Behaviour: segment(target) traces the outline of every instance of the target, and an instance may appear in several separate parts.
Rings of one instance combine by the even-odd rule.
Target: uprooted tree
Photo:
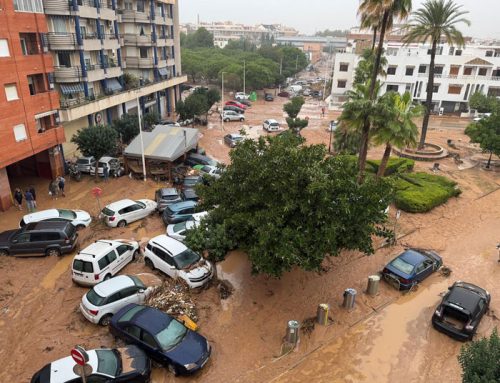
[[[372,237],[377,234],[382,235],[382,227],[386,219],[384,211],[392,194],[391,186],[386,180],[370,177],[361,185],[356,182],[357,170],[355,164],[344,156],[326,157],[327,150],[324,145],[305,145],[304,139],[293,134],[284,134],[279,136],[242,141],[230,154],[232,160],[219,179],[212,182],[210,186],[199,186],[198,192],[202,202],[200,209],[211,211],[208,217],[198,228],[188,232],[186,242],[194,251],[207,251],[212,260],[222,260],[229,249],[240,248],[248,253],[254,272],[278,276],[296,266],[308,270],[319,270],[326,255],[337,256],[342,249],[357,249],[367,253],[373,253]]]

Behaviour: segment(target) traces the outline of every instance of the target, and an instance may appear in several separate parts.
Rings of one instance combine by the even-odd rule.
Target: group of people
[[[36,199],[36,191],[33,185],[32,185],[23,192],[20,188],[16,188],[14,192],[14,200],[16,207],[20,210],[22,210],[23,200],[26,202],[26,207],[28,212],[32,212],[36,210],[37,206]],[[65,180],[63,176],[59,176],[53,180],[49,184],[49,194],[53,199],[57,199],[59,194],[65,197]]]

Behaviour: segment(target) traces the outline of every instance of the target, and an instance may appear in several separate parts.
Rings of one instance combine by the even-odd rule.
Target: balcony
[[[124,34],[123,37],[124,41],[124,45],[135,46],[153,46],[152,37],[150,34],[144,35],[128,34]]]
[[[45,150],[61,143],[65,142],[65,137],[64,130],[62,126],[55,126],[48,129],[41,133],[31,134],[31,143],[33,148],[33,152],[36,153]]]
[[[82,74],[81,67],[77,66],[72,67],[68,67],[54,66],[54,73],[56,81],[64,83],[69,82],[80,82],[83,78]]]
[[[121,76],[123,73],[122,68],[116,66],[112,67],[111,66],[107,68],[106,73],[106,78],[112,78]]]
[[[133,10],[119,10],[118,13],[122,15],[121,16],[122,22],[149,22],[150,20],[148,13],[144,12],[140,12]]]
[[[75,33],[57,33],[51,32],[47,34],[49,46],[51,50],[73,50],[78,48],[76,37]]]
[[[154,67],[153,58],[144,58],[132,57],[128,57],[127,56],[126,61],[127,68],[152,68]]]
[[[105,74],[103,67],[99,64],[89,64],[91,65],[86,65],[87,73],[87,78],[89,82],[99,81],[104,79],[106,77]]]
[[[65,0],[43,0],[44,10],[45,13],[51,15],[69,15],[71,1]]]

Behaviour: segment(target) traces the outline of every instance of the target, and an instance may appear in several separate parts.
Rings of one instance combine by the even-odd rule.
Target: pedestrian
[[[104,183],[105,182],[107,182],[109,178],[109,170],[108,166],[104,165],[103,170]]]
[[[49,183],[49,195],[51,195],[52,199],[57,199],[58,192],[57,191],[58,187],[56,178]]]
[[[500,244],[499,242],[496,246],[496,248],[498,252],[498,261],[500,264]]]
[[[35,210],[34,203],[33,195],[31,193],[29,189],[26,189],[24,197],[26,201],[27,207],[28,212],[32,212]]]
[[[321,112],[322,110],[322,117],[326,116],[325,115],[325,107],[322,107]]]
[[[36,191],[34,185],[31,185],[29,188],[29,190],[31,193],[33,197],[33,199],[34,207],[37,208],[36,195]]]
[[[16,207],[20,210],[22,210],[22,205],[23,195],[20,189],[18,188],[16,188],[14,194],[14,198],[16,203]]]
[[[65,188],[65,179],[61,176],[59,176],[58,179],[58,183],[59,191],[60,191],[62,196],[65,197],[64,186]]]

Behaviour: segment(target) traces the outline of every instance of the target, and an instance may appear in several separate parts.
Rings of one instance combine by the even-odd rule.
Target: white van
[[[139,244],[137,241],[115,240],[98,240],[79,252],[73,260],[71,273],[73,281],[78,284],[88,286],[92,286],[115,275],[124,267],[139,255]]]
[[[290,88],[294,93],[298,93],[302,90],[302,86],[300,85],[291,85]]]

